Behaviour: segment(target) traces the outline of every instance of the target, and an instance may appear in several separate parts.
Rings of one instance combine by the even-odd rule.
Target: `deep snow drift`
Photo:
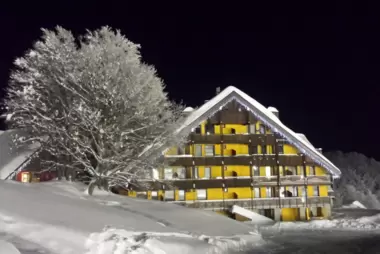
[[[87,196],[84,192],[84,186],[78,183],[62,182],[25,184],[8,181],[0,181],[0,235],[16,236],[21,239],[39,245],[40,249],[48,253],[76,254],[85,253],[107,254],[118,253],[218,253],[238,251],[263,243],[261,237],[255,232],[251,226],[238,222],[212,212],[186,208],[172,204],[155,201],[139,200],[96,191],[94,196]]]

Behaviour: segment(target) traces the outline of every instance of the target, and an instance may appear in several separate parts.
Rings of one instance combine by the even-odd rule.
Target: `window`
[[[266,166],[265,169],[266,175],[267,177],[271,176],[272,171],[271,173],[271,167],[270,166]]]
[[[260,176],[260,171],[258,166],[252,166],[252,175],[255,176]]]
[[[251,154],[258,154],[258,146],[256,145],[252,146],[251,147]]]
[[[186,169],[184,168],[178,168],[177,171],[177,175],[179,179],[185,179],[186,177]]]
[[[199,189],[197,190],[196,191],[197,195],[197,199],[200,200],[206,200],[207,198],[207,194],[205,193],[207,193],[205,189]]]
[[[158,200],[158,192],[156,191],[152,191],[151,194],[151,199],[154,200]]]
[[[305,186],[301,186],[300,189],[301,189],[301,193],[302,197],[306,197],[306,190]]]
[[[261,123],[260,127],[259,131],[260,129],[260,134],[265,134],[266,133],[266,129],[264,125],[263,126]]]
[[[192,171],[192,176],[194,179],[198,179],[199,177],[198,171],[198,167],[193,167],[192,169],[193,173]]]
[[[185,201],[185,191],[183,190],[178,190],[178,197],[179,201]]]
[[[266,197],[272,197],[272,188],[270,187],[266,187]]]
[[[284,154],[284,145],[279,143],[277,145],[277,153],[280,154]]]
[[[250,133],[255,134],[256,134],[256,124],[251,124],[249,125],[250,131]]]
[[[254,189],[254,197],[256,198],[260,198],[261,197],[260,192],[260,188],[256,187]]]
[[[313,196],[319,196],[319,186],[313,186]]]
[[[210,167],[206,167],[204,173],[204,178],[209,179],[211,178],[211,168]]]
[[[199,156],[198,157],[202,156],[202,145],[195,145],[195,156]]]
[[[214,156],[214,145],[205,145],[205,156]]]
[[[236,134],[236,129],[232,128],[231,129],[231,134]]]
[[[175,198],[174,191],[172,190],[166,190],[164,194],[165,200],[166,201],[173,201],[175,200],[174,196]]]
[[[262,152],[261,150],[262,154],[267,154],[267,149],[266,145],[262,145],[261,148]]]
[[[199,127],[196,127],[194,132],[197,134],[201,134],[201,126],[197,126]]]
[[[294,197],[298,197],[298,187],[297,186],[293,186],[293,190],[292,193]]]
[[[213,130],[215,130],[214,125],[208,122],[207,122],[205,126],[205,130],[206,134],[212,134],[216,131]]]
[[[152,173],[153,179],[159,179],[159,173],[158,169],[152,169]]]
[[[172,179],[173,177],[173,170],[170,168],[165,168],[164,171],[164,179]]]
[[[315,166],[310,166],[309,170],[310,168],[309,172],[309,175],[315,175]]]

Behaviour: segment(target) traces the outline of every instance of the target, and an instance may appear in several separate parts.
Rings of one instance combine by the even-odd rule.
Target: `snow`
[[[352,204],[344,206],[341,207],[345,208],[356,208],[367,209],[363,204],[358,201],[354,201]]]
[[[261,225],[274,224],[274,222],[273,220],[269,218],[252,211],[246,209],[236,205],[235,204],[232,208],[231,212],[235,214],[238,214],[245,217],[252,220],[252,224],[258,225]]]
[[[12,244],[8,242],[1,240],[0,241],[0,253],[3,254],[21,254],[16,247]]]
[[[286,139],[292,143],[301,151],[325,168],[336,177],[340,177],[341,173],[339,169],[318,151],[307,141],[302,138],[283,124],[271,111],[245,93],[233,86],[229,86],[210,100],[208,101],[188,116],[182,125],[177,131],[177,133],[187,134],[190,133],[191,129],[196,127],[203,121],[221,109],[226,104],[235,99],[241,104],[245,106],[262,121],[275,131],[281,133]]]
[[[278,113],[279,112],[275,107],[269,106],[268,109],[270,112],[275,113],[273,112]]]
[[[183,111],[184,112],[190,112],[194,111],[194,108],[190,107],[186,107]]]
[[[210,211],[192,209],[159,201],[136,199],[120,196],[96,189],[93,196],[88,196],[85,192],[86,186],[65,181],[57,181],[42,183],[21,183],[10,181],[0,181],[0,236],[4,234],[13,235],[41,247],[42,250],[57,254],[79,254],[83,253],[92,254],[130,253],[134,254],[143,253],[227,253],[263,243],[260,235],[250,226]]]
[[[0,133],[0,179],[4,179],[10,175],[13,171],[29,158],[38,148],[38,144],[33,144],[27,145],[22,148],[18,148],[13,144],[12,140],[12,136],[18,132],[15,130],[9,130]]]

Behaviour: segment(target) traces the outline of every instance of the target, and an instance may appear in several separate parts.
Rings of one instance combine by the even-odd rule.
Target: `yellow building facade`
[[[169,148],[164,151],[165,167],[157,169],[152,173],[157,180],[151,183],[151,188],[144,190],[128,190],[128,196],[138,196],[149,199],[155,199],[195,208],[210,210],[226,214],[239,220],[245,218],[238,215],[231,214],[231,207],[236,205],[274,219],[284,221],[307,220],[314,218],[327,218],[331,215],[332,197],[332,177],[339,177],[340,171],[321,154],[320,150],[314,148],[304,135],[295,133],[280,122],[278,111],[273,108],[266,108],[238,89],[233,87],[228,87],[198,109],[188,112],[188,116],[179,132],[188,136],[187,143],[180,147]]]

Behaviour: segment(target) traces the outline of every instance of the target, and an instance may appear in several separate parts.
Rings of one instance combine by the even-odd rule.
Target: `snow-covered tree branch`
[[[57,27],[55,31],[43,30],[43,36],[24,57],[16,59],[15,68],[11,75],[6,102],[6,109],[12,114],[11,127],[25,130],[27,135],[15,138],[15,143],[31,142],[40,142],[42,149],[49,155],[42,158],[46,167],[63,167],[75,170],[86,170],[94,176],[95,182],[108,184],[125,183],[134,179],[149,178],[150,169],[155,166],[157,160],[161,154],[160,145],[176,145],[182,142],[182,139],[173,135],[183,107],[169,101],[163,81],[158,77],[155,69],[141,61],[140,46],[131,42],[118,31],[114,32],[108,26],[92,32],[88,31],[78,42],[70,31]]]

